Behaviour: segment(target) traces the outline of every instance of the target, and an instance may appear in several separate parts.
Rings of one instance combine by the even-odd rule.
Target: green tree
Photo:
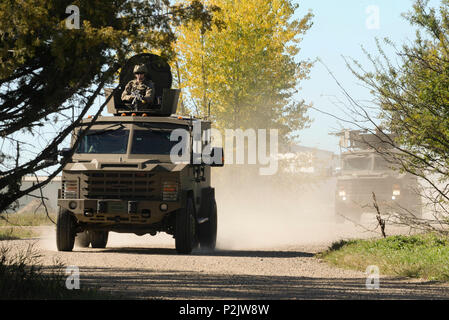
[[[11,206],[16,199],[42,186],[61,171],[64,162],[51,170],[48,179],[25,190],[20,190],[21,177],[52,166],[45,159],[56,156],[55,150],[85,115],[101,92],[104,85],[113,83],[119,68],[126,58],[135,53],[157,50],[167,57],[171,55],[171,44],[175,39],[173,27],[189,21],[198,21],[206,29],[211,27],[212,13],[216,8],[207,9],[198,1],[187,2],[181,5],[171,6],[168,1],[114,0],[6,0],[0,2],[0,146],[0,213]],[[67,28],[66,20],[69,16],[65,8],[74,4],[79,10],[80,28]],[[39,129],[45,124],[54,125],[54,133],[46,142],[39,145],[37,141],[42,133]],[[79,116],[72,120],[66,113],[73,104],[80,109]],[[24,132],[34,137],[35,143],[29,143],[22,139]],[[104,109],[104,103],[94,118]]]
[[[302,38],[311,25],[312,14],[308,13],[299,20],[293,17],[298,6],[287,0],[269,0],[245,1],[210,0],[202,2],[206,5],[216,5],[221,9],[216,18],[222,23],[213,26],[208,32],[197,22],[185,24],[177,28],[178,38],[174,50],[177,54],[176,62],[179,72],[178,80],[180,86],[188,92],[183,98],[184,107],[199,116],[206,116],[209,111],[218,128],[271,128],[279,130],[279,136],[283,138],[292,137],[292,132],[302,128],[309,122],[306,115],[307,105],[302,101],[296,102],[293,97],[299,90],[299,82],[307,77],[312,64],[310,61],[296,61]]]
[[[388,140],[385,135],[381,135],[398,153],[391,153],[387,156],[394,156],[402,165],[402,169],[424,179],[430,187],[426,195],[437,211],[442,212],[448,217],[449,199],[449,130],[449,0],[442,0],[439,8],[429,8],[428,1],[416,0],[412,10],[404,16],[410,24],[418,29],[414,41],[399,48],[387,39],[386,43],[396,51],[396,60],[392,62],[379,41],[378,46],[380,58],[376,58],[367,53],[374,70],[370,71],[354,60],[349,64],[355,75],[371,90],[376,104],[380,106],[379,123],[361,107],[358,114],[370,122],[373,132],[393,133],[396,138]]]

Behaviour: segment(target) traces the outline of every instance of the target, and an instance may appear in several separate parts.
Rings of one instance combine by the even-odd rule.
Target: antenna
[[[211,118],[210,117],[210,111],[211,101],[209,100],[208,106],[208,110],[207,119]]]

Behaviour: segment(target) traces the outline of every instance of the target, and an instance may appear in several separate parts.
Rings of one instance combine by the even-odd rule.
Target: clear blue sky
[[[362,46],[371,53],[376,53],[376,38],[381,39],[388,37],[400,46],[403,42],[412,41],[415,37],[415,31],[401,15],[412,9],[413,0],[292,0],[300,5],[296,15],[298,19],[302,18],[310,9],[314,15],[312,28],[308,31],[303,40],[298,60],[320,58],[333,73],[348,92],[355,98],[359,100],[369,100],[370,96],[348,69],[345,64],[342,56],[351,57],[369,66],[369,64],[362,50]],[[346,116],[335,103],[336,99],[344,100],[341,90],[322,64],[316,63],[312,69],[308,80],[304,80],[301,84],[301,89],[297,96],[298,100],[304,99],[308,103],[312,103],[315,108],[342,117]],[[342,127],[335,118],[310,109],[308,113],[309,117],[313,119],[310,128],[303,130],[299,133],[300,144],[306,146],[338,152],[338,139],[328,134]],[[371,29],[367,27],[367,23],[373,23],[373,11],[366,12],[371,7],[378,8],[379,29]],[[90,110],[89,114],[95,113],[102,99],[98,99],[96,105]],[[430,0],[429,6],[438,6],[441,0]],[[109,115],[104,110],[103,115]]]
[[[389,38],[399,46],[406,42],[413,41],[415,37],[415,29],[400,15],[411,10],[414,0],[292,0],[300,6],[295,16],[300,20],[310,9],[314,15],[312,28],[308,31],[303,40],[298,60],[320,58],[338,79],[338,80],[351,95],[358,100],[369,100],[370,96],[348,69],[342,56],[353,58],[369,66],[368,62],[362,50],[362,46],[369,52],[374,54],[377,52],[375,39]],[[310,74],[310,79],[302,81],[297,100],[303,99],[308,103],[312,103],[315,108],[344,118],[345,114],[335,104],[336,100],[344,101],[341,90],[322,64],[316,63]],[[310,128],[302,130],[299,135],[301,145],[338,152],[338,139],[328,133],[334,132],[343,126],[334,118],[311,109],[308,113],[309,117],[313,119]],[[376,20],[372,7],[378,10],[378,28],[369,28]],[[430,0],[429,6],[438,6],[441,0]],[[95,106],[90,113],[95,111]]]
[[[411,10],[414,1],[410,0],[310,0],[295,0],[300,6],[297,12],[298,17],[303,16],[310,8],[315,16],[313,20],[314,24],[305,36],[301,46],[302,50],[299,58],[320,58],[327,66],[351,95],[358,99],[365,100],[370,99],[369,93],[364,89],[347,68],[342,56],[351,57],[362,62],[368,62],[361,48],[362,45],[369,52],[374,54],[377,52],[375,38],[381,39],[388,37],[400,46],[403,42],[412,41],[415,37],[415,29],[400,15]],[[341,91],[321,63],[316,63],[310,74],[310,79],[302,82],[302,89],[297,97],[313,104],[315,108],[341,116],[345,116],[333,102],[337,99],[344,100]],[[334,131],[340,127],[336,119],[313,110],[309,110],[309,116],[314,119],[310,128],[300,132],[300,144],[302,145],[334,151],[338,151],[338,139],[328,134],[330,131]],[[370,6],[378,7],[379,29],[371,29],[366,26],[372,24],[373,11],[366,12]],[[441,1],[431,0],[429,5],[437,7]]]

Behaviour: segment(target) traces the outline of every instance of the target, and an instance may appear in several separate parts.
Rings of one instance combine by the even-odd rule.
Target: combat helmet
[[[135,65],[133,72],[135,74],[139,73],[143,73],[145,74],[147,73],[147,69],[145,65],[143,64],[138,64],[140,65]]]

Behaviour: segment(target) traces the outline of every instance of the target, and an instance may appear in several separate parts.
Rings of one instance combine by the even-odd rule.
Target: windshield
[[[375,157],[374,160],[374,170],[393,170],[391,169],[395,166],[393,165],[395,164],[387,162],[384,158],[380,157]]]
[[[371,158],[369,157],[347,157],[343,159],[343,170],[370,170],[371,168]]]
[[[77,150],[77,153],[102,154],[125,154],[127,150],[129,133],[129,130],[125,130],[122,128],[117,129],[103,130],[92,130],[88,132],[86,136],[83,137]]]
[[[169,155],[173,147],[181,141],[180,137],[178,141],[170,141],[171,131],[165,130],[157,130],[153,131],[147,130],[136,130],[133,137],[131,153],[134,154],[158,154]]]

